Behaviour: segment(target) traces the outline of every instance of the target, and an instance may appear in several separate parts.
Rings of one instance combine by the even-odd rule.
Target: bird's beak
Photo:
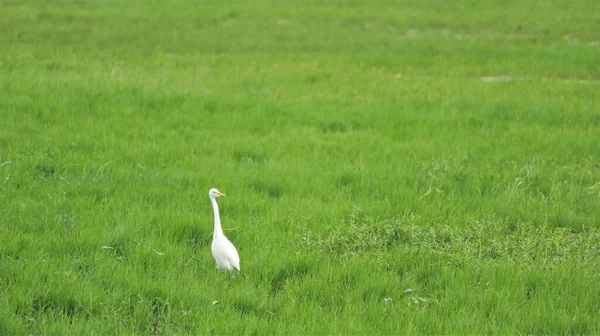
[[[216,194],[219,196],[226,196],[226,194],[222,193],[217,191]]]

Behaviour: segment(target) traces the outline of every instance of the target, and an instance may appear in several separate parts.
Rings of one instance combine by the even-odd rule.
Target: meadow
[[[2,0],[0,10],[0,335],[44,334],[260,334],[600,334],[600,308],[600,7],[596,1],[269,1],[28,1]],[[218,199],[224,231],[240,252],[242,273],[236,279],[217,272],[210,250],[214,218],[207,193],[214,186],[229,196]]]

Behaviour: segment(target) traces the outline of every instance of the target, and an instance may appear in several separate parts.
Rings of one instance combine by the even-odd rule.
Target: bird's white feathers
[[[213,206],[214,214],[214,232],[211,246],[212,254],[216,262],[217,268],[221,271],[226,271],[233,275],[235,275],[240,272],[240,259],[237,250],[224,234],[221,225],[218,206],[215,197],[226,196],[213,187],[209,192],[209,197]]]
[[[239,256],[237,250],[233,244],[223,235],[218,236],[214,235],[211,247],[213,256],[217,264],[217,268],[221,271],[226,271],[234,275],[240,271],[240,263]]]

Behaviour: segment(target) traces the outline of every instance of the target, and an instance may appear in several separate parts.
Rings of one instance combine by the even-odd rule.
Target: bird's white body
[[[223,235],[218,238],[213,238],[212,245],[211,244],[212,253],[217,265],[217,268],[222,271],[227,271],[234,274],[240,271],[239,258],[238,253],[234,245]]]
[[[226,196],[214,188],[209,191],[209,195],[214,211],[214,232],[211,246],[212,254],[216,262],[217,269],[221,271],[226,271],[235,276],[240,270],[240,261],[238,253],[235,247],[224,234],[221,225],[218,206],[216,201],[216,197],[221,196]]]

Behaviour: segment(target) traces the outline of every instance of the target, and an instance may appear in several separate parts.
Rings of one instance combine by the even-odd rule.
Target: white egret
[[[218,206],[215,198],[221,196],[227,196],[220,192],[215,188],[209,189],[209,197],[213,206],[214,214],[214,232],[211,246],[212,254],[216,262],[217,269],[221,271],[226,271],[235,276],[236,274],[240,272],[240,259],[237,250],[224,234],[221,225]]]

